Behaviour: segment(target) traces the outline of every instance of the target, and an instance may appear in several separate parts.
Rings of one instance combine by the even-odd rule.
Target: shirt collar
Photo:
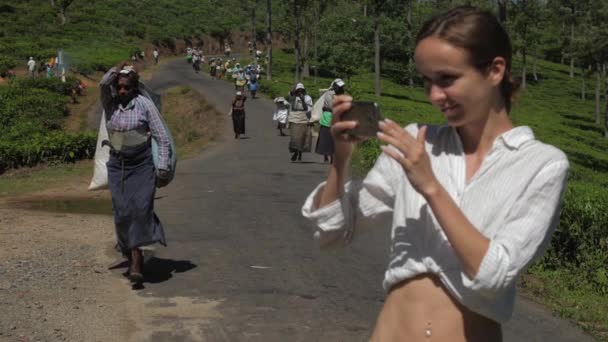
[[[518,126],[520,127],[515,127],[499,136],[499,140],[501,141],[507,146],[514,149],[518,149],[525,143],[531,140],[534,140],[535,138],[534,134],[531,128],[527,126]]]
[[[126,107],[123,107],[122,104],[119,104],[118,108],[122,111],[131,110],[135,105],[135,99],[138,97],[136,96],[128,103]]]

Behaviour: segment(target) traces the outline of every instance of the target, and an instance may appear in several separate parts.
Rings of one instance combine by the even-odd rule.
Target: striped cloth
[[[100,83],[102,104],[105,111],[112,114],[106,124],[109,131],[123,132],[132,130],[145,131],[149,131],[158,144],[159,148],[159,169],[169,170],[169,162],[170,140],[162,122],[159,111],[151,100],[142,95],[138,95],[130,101],[128,105],[125,107],[115,101],[117,94],[116,90],[113,85],[117,76],[117,72],[116,68],[112,68],[104,76]]]

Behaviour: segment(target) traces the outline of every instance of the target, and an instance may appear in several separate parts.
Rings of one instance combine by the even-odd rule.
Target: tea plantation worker
[[[350,138],[344,131],[356,127],[357,122],[339,120],[351,106],[352,97],[346,95],[336,96],[333,103],[333,124],[331,130],[335,144],[335,157],[326,181],[319,185],[305,202],[302,214],[316,223],[315,235],[323,244],[344,243],[358,233],[353,224],[366,218],[372,220],[383,214],[392,216],[390,259],[383,286],[388,292],[370,341],[502,341],[502,325],[512,316],[517,279],[532,262],[546,250],[558,221],[569,165],[566,155],[558,149],[537,140],[529,127],[515,127],[509,117],[515,85],[511,80],[512,48],[508,34],[491,12],[472,7],[458,7],[425,22],[417,36],[414,54],[415,66],[425,80],[428,100],[443,114],[447,124],[434,126],[414,124],[403,127],[390,120],[379,122],[378,139],[383,143],[381,155],[362,182],[345,182],[346,170],[358,139]]]
[[[169,178],[169,161],[170,141],[161,119],[159,111],[151,100],[140,94],[138,89],[139,77],[133,67],[123,65],[118,68],[112,68],[104,76],[100,83],[102,103],[107,116],[107,126],[110,142],[113,146],[107,166],[109,186],[112,198],[113,211],[117,240],[117,247],[130,262],[129,277],[132,282],[141,282],[143,278],[143,259],[140,247],[159,243],[166,246],[163,226],[154,212],[154,197],[156,188],[167,185]],[[159,147],[159,165],[156,171],[152,154],[151,139],[155,139]]]
[[[33,57],[29,57],[29,59],[27,63],[28,73],[31,78],[34,78],[35,76],[36,66],[36,62]]]
[[[274,99],[274,101],[276,107],[273,116],[273,120],[277,122],[277,127],[280,136],[285,136],[283,129],[285,129],[288,121],[289,111],[289,102],[283,97],[278,97]]]
[[[290,130],[290,137],[289,150],[292,154],[291,161],[302,160],[302,152],[310,152],[310,145],[311,141],[308,135],[310,134],[308,126],[313,104],[312,98],[306,94],[305,86],[301,83],[297,83],[295,87],[287,98],[287,100],[290,104],[291,110],[288,118]]]
[[[334,146],[333,138],[330,131],[332,119],[332,102],[335,96],[344,94],[344,90],[345,82],[341,79],[335,79],[331,84],[329,89],[323,94],[323,112],[320,120],[319,121],[320,126],[319,131],[319,137],[316,148],[316,153],[323,155],[325,162],[329,161],[331,163],[333,162]]]
[[[155,61],[155,64],[158,64],[159,58],[160,52],[159,54],[158,48],[155,48],[153,52],[153,56]]]
[[[241,91],[237,91],[234,99],[232,103],[231,112],[233,124],[233,128],[235,135],[235,139],[238,139],[240,135],[245,134],[245,110],[244,105],[247,98]]]

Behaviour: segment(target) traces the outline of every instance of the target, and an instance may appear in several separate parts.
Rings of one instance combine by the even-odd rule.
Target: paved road
[[[321,253],[312,241],[310,225],[300,216],[300,209],[306,194],[326,175],[327,165],[321,164],[317,155],[305,153],[303,163],[290,163],[287,148],[288,137],[279,137],[271,120],[273,105],[269,100],[259,99],[247,102],[247,139],[232,139],[230,120],[226,120],[224,140],[209,148],[200,157],[180,162],[176,178],[172,185],[158,193],[157,211],[165,226],[169,247],[158,250],[152,282],[144,284],[146,288],[138,292],[154,316],[148,319],[146,337],[155,341],[367,341],[383,299],[381,282],[388,255],[388,228],[377,227],[349,249]],[[528,301],[519,299],[515,317],[505,328],[505,341],[592,341],[569,323],[554,318],[542,308]],[[179,60],[163,65],[149,85],[159,91],[178,84],[190,85],[226,113],[234,93],[231,84],[195,74],[187,64]],[[171,314],[163,314],[159,307],[175,307]]]

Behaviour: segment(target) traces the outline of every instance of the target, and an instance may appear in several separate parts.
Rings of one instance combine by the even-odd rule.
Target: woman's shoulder
[[[513,129],[513,132],[506,142],[509,147],[514,149],[521,153],[524,158],[545,165],[551,165],[560,164],[567,169],[569,166],[568,157],[562,150],[555,146],[544,142],[536,138],[531,128],[524,126],[520,126]]]

